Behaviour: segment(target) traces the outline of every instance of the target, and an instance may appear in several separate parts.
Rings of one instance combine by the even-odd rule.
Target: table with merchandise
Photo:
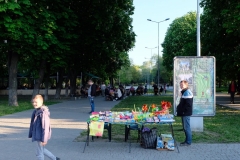
[[[125,142],[126,140],[126,127],[137,126],[141,126],[139,130],[141,134],[141,144],[143,148],[155,148],[159,150],[174,150],[175,146],[176,146],[179,153],[178,146],[174,138],[174,132],[172,124],[175,122],[173,114],[169,114],[169,109],[171,106],[171,102],[162,101],[160,107],[157,107],[157,105],[153,104],[149,106],[145,104],[142,106],[141,110],[134,105],[134,110],[130,111],[120,111],[122,112],[107,111],[93,112],[90,116],[87,122],[87,137],[83,152],[85,151],[85,147],[89,145],[89,137],[92,136],[101,137],[106,126],[108,130],[109,141],[111,141],[111,126],[114,124],[125,124]],[[157,129],[155,128],[150,129],[146,127],[149,124],[158,124],[160,125],[165,124],[169,125],[172,134],[161,134],[159,137],[157,134]],[[129,152],[131,152],[131,141],[129,141]]]

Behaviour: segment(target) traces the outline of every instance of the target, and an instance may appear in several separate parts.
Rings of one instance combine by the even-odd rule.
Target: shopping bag
[[[90,127],[90,134],[88,135],[102,137],[104,128],[104,122],[102,122],[92,121],[90,124],[89,129]]]
[[[157,133],[157,129],[155,128],[150,129],[146,128],[143,128],[141,135],[141,146],[146,149],[151,149],[156,148]]]

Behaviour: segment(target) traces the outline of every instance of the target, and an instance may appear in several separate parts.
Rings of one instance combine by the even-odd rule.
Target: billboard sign
[[[215,79],[215,57],[202,57],[192,56],[188,56],[186,57],[175,57],[174,60],[174,79],[173,77],[174,83],[174,113],[176,113],[176,108],[180,101],[181,96],[180,81],[183,80],[187,80],[189,84],[189,88],[193,93],[194,97],[193,98],[193,115],[191,116],[214,116],[215,114]]]

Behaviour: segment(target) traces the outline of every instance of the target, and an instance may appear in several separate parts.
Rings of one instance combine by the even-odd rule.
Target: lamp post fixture
[[[158,24],[158,88],[159,86],[159,23],[169,20],[171,18],[167,18],[167,19],[160,21],[154,21],[150,19],[147,19],[148,21],[153,22]]]
[[[152,66],[152,50],[158,48],[156,47],[153,48],[145,47],[146,49],[150,49],[151,51],[150,65],[150,70],[151,68],[150,72],[151,74]],[[153,78],[152,76],[152,80],[153,82]],[[147,59],[146,57],[145,59]]]

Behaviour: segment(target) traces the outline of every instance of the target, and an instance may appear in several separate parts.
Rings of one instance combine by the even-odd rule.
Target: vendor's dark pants
[[[234,100],[235,92],[230,92],[230,100],[233,104],[234,102]]]

